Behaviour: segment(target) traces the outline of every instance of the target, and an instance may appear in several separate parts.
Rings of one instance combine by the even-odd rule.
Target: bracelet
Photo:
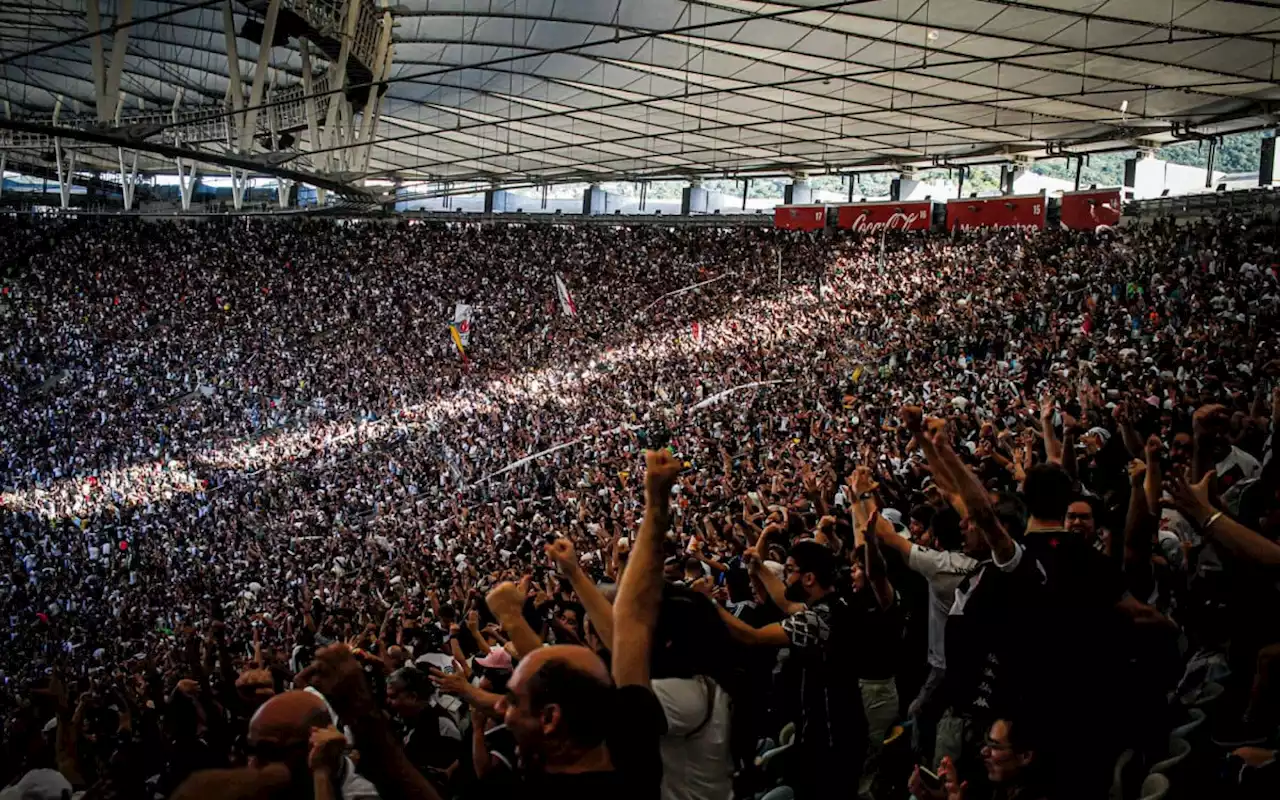
[[[1224,511],[1218,511],[1210,516],[1206,522],[1201,527],[1207,532],[1218,519],[1224,515]]]

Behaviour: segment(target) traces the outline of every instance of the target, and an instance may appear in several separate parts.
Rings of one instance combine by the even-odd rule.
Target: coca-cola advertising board
[[[1045,227],[1047,215],[1047,197],[1042,193],[1032,195],[1013,195],[983,198],[954,199],[947,202],[946,224],[948,230],[991,227],[1019,227],[1041,229]]]
[[[875,233],[884,230],[928,230],[931,226],[932,205],[931,201],[903,202],[889,201],[841,205],[837,207],[837,226],[863,233]]]
[[[1095,230],[1100,226],[1114,226],[1120,222],[1122,206],[1120,188],[1113,189],[1080,191],[1063,193],[1060,209],[1060,219],[1063,227],[1079,230]]]
[[[775,227],[780,229],[799,230],[818,230],[824,228],[826,224],[826,205],[780,205],[775,207]]]

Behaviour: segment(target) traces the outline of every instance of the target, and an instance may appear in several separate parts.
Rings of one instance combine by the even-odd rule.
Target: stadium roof
[[[240,140],[234,131],[199,137],[177,121],[235,119],[229,103],[235,81],[248,109],[260,49],[243,33],[267,17],[268,0],[19,0],[0,4],[0,76],[11,116],[1,121],[10,163],[49,158],[47,133],[57,133],[79,150],[81,168],[116,169],[119,135],[142,150],[141,169],[174,172],[173,149],[226,166],[256,165],[259,172],[293,171],[346,183],[362,177],[517,185],[572,181],[807,173],[983,162],[1141,146],[1274,124],[1276,42],[1280,40],[1280,4],[1258,0],[779,0],[404,0],[393,6],[362,0],[374,21],[393,15],[390,70],[371,63],[345,73],[353,117],[362,119],[364,97],[350,92],[377,83],[386,91],[367,137],[353,118],[337,140],[315,126],[261,121],[292,97],[300,110],[342,92],[304,79],[302,28],[280,23],[268,53],[257,135]],[[343,0],[283,0],[282,9],[310,16],[345,13]],[[338,56],[314,34],[306,48],[317,76]],[[227,25],[236,32],[238,71],[229,68]],[[113,41],[126,47],[114,84]],[[289,143],[268,125],[291,129]]]

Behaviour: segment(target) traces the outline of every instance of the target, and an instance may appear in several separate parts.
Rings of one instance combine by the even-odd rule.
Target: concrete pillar
[[[791,184],[787,185],[784,189],[784,203],[788,205],[793,205],[808,204],[812,202],[812,191],[807,179],[799,178],[794,178]]]
[[[584,193],[582,215],[598,215],[607,213],[607,193],[602,190],[597,184],[591,184]]]
[[[484,213],[505,212],[514,211],[516,208],[516,199],[507,191],[495,189],[489,189],[484,194]]]
[[[1016,182],[1026,171],[1025,167],[1014,164],[1001,165],[1001,188],[1002,194],[1009,195],[1017,194],[1015,186]]]
[[[1136,158],[1126,159],[1125,164],[1125,187],[1133,190],[1133,199],[1147,199],[1161,196],[1166,187],[1165,161],[1157,158],[1149,151],[1144,151]]]
[[[697,182],[682,189],[681,214],[684,215],[708,213],[709,192]]]
[[[894,201],[904,201],[921,199],[929,192],[921,183],[909,175],[905,174],[893,179],[890,184],[890,199]]]

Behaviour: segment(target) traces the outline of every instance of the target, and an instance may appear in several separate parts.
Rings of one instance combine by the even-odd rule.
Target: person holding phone
[[[942,758],[937,774],[920,765],[914,768],[907,786],[917,800],[1043,800],[1048,797],[1048,785],[1042,759],[1038,757],[1039,739],[1038,724],[1030,718],[1000,718],[992,724],[984,739],[981,754],[985,775],[965,782],[960,779],[953,761],[948,757]]]

